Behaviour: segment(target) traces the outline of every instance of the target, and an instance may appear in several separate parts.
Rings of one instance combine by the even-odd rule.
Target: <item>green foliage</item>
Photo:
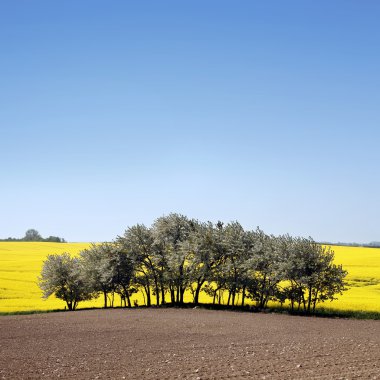
[[[72,258],[67,252],[60,255],[49,255],[44,263],[39,280],[39,285],[43,293],[43,297],[46,298],[54,294],[56,297],[65,301],[69,310],[75,310],[79,302],[93,298],[94,294],[91,288],[88,284],[83,274],[82,266],[79,258]]]
[[[127,229],[122,237],[118,236],[117,241],[118,245],[126,252],[127,252],[134,266],[133,270],[136,274],[134,280],[136,288],[141,289],[145,292],[148,306],[151,306],[152,281],[154,285],[153,293],[156,295],[157,305],[160,303],[160,294],[159,283],[163,288],[163,273],[162,268],[166,266],[165,258],[160,255],[154,244],[154,238],[151,230],[142,224],[138,224]]]
[[[213,298],[213,304],[226,302],[229,306],[244,306],[246,298],[253,300],[257,309],[265,309],[270,301],[276,301],[282,304],[289,302],[292,311],[315,312],[317,304],[334,299],[345,290],[345,277],[347,272],[333,263],[334,257],[333,251],[320,245],[309,238],[294,238],[288,235],[278,237],[266,234],[258,228],[254,231],[246,231],[238,222],[224,223],[202,223],[179,214],[170,214],[157,219],[150,228],[140,224],[130,227],[112,243],[94,244],[88,249],[82,251],[79,258],[73,260],[67,256],[60,257],[56,263],[50,255],[45,265],[41,277],[47,279],[64,278],[82,285],[89,295],[104,294],[104,307],[113,306],[113,299],[115,292],[124,299],[124,305],[131,306],[130,297],[135,291],[142,291],[147,307],[152,305],[151,295],[155,296],[157,305],[165,304],[165,296],[169,294],[172,304],[184,305],[184,292],[191,291],[194,304],[198,304],[201,290]],[[53,293],[60,298],[68,300],[68,286],[55,288],[47,286],[42,280],[40,285],[46,297]],[[83,298],[77,296],[78,302]]]
[[[0,239],[0,241],[13,241],[17,242],[21,241],[30,242],[51,242],[66,243],[65,239],[55,236],[50,236],[47,238],[43,238],[37,230],[33,229],[28,229],[30,230],[27,230],[24,237],[20,239],[10,237],[6,239]]]
[[[115,263],[114,256],[114,245],[107,243],[100,244],[94,244],[88,249],[81,251],[80,258],[83,269],[83,275],[94,293],[102,293],[104,297],[104,307],[107,308],[108,304],[108,293],[115,291],[115,284],[114,280],[115,276],[115,268],[113,264]]]
[[[28,229],[30,230],[27,230],[23,239],[21,240],[28,241],[42,241],[43,239],[42,237],[37,230],[33,229]]]
[[[284,250],[286,254],[282,269],[283,269],[284,278],[289,283],[284,288],[285,295],[290,301],[293,310],[296,303],[298,306],[298,311],[302,307],[304,311],[308,312],[315,311],[316,305],[321,302],[336,299],[336,294],[341,294],[346,289],[344,279],[348,273],[341,266],[333,264],[334,258],[334,254],[331,248],[326,248],[315,242],[311,238],[307,239],[303,238],[292,238],[288,236],[283,238],[282,244],[288,248]]]

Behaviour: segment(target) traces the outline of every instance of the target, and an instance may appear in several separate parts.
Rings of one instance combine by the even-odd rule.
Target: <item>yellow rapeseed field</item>
[[[37,284],[42,265],[48,254],[68,252],[72,254],[76,254],[81,250],[89,246],[89,243],[61,243],[39,242],[0,242],[0,312],[8,312],[30,310],[47,310],[64,308],[65,303],[52,297],[46,301],[41,298],[42,293]]]
[[[48,254],[56,254],[64,252],[76,254],[81,250],[88,247],[90,243],[56,243],[40,242],[36,243],[26,242],[0,242],[0,312],[12,312],[17,311],[61,309],[65,308],[65,303],[52,297],[47,300],[43,300],[37,283],[42,264]],[[336,246],[332,248],[335,250],[336,263],[342,264],[349,274],[347,278],[350,289],[336,301],[323,304],[323,306],[341,310],[349,310],[380,311],[380,249],[373,248],[347,247]],[[101,307],[103,300],[99,299],[80,303],[78,307]],[[142,305],[144,301],[141,295],[132,296]],[[202,295],[200,302],[210,302],[210,297]],[[191,295],[187,294],[184,301],[191,301]],[[119,305],[119,300],[115,299],[115,305]]]
[[[332,303],[324,303],[325,306],[340,310],[352,310],[375,311],[380,312],[380,248],[349,247],[341,246],[332,246],[335,253],[335,262],[343,265],[343,268],[348,271],[347,279],[349,290]]]

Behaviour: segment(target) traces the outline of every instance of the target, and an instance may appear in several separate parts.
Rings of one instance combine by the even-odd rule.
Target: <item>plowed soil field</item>
[[[257,379],[380,379],[380,321],[369,321],[299,317],[275,314],[261,314],[195,309],[138,309],[118,310],[96,310],[33,315],[0,317],[0,379],[72,378],[83,379]]]

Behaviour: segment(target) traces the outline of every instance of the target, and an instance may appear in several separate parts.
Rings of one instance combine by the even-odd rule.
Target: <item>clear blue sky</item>
[[[380,3],[376,1],[180,1],[23,1],[5,0],[0,2],[0,158],[1,172],[0,201],[0,237],[21,237],[27,228],[36,228],[43,236],[58,235],[70,241],[103,241],[112,239],[136,222],[151,224],[155,218],[173,211],[203,220],[239,220],[247,229],[259,226],[269,233],[311,236],[318,240],[367,242],[380,239],[380,48]]]

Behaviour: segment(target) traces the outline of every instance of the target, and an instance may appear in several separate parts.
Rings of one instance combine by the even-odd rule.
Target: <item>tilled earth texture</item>
[[[275,314],[262,314],[196,309],[119,309],[115,310],[97,310],[18,316],[0,316],[0,379],[74,378],[79,379],[330,379],[380,379],[380,321],[368,321],[299,317]]]

